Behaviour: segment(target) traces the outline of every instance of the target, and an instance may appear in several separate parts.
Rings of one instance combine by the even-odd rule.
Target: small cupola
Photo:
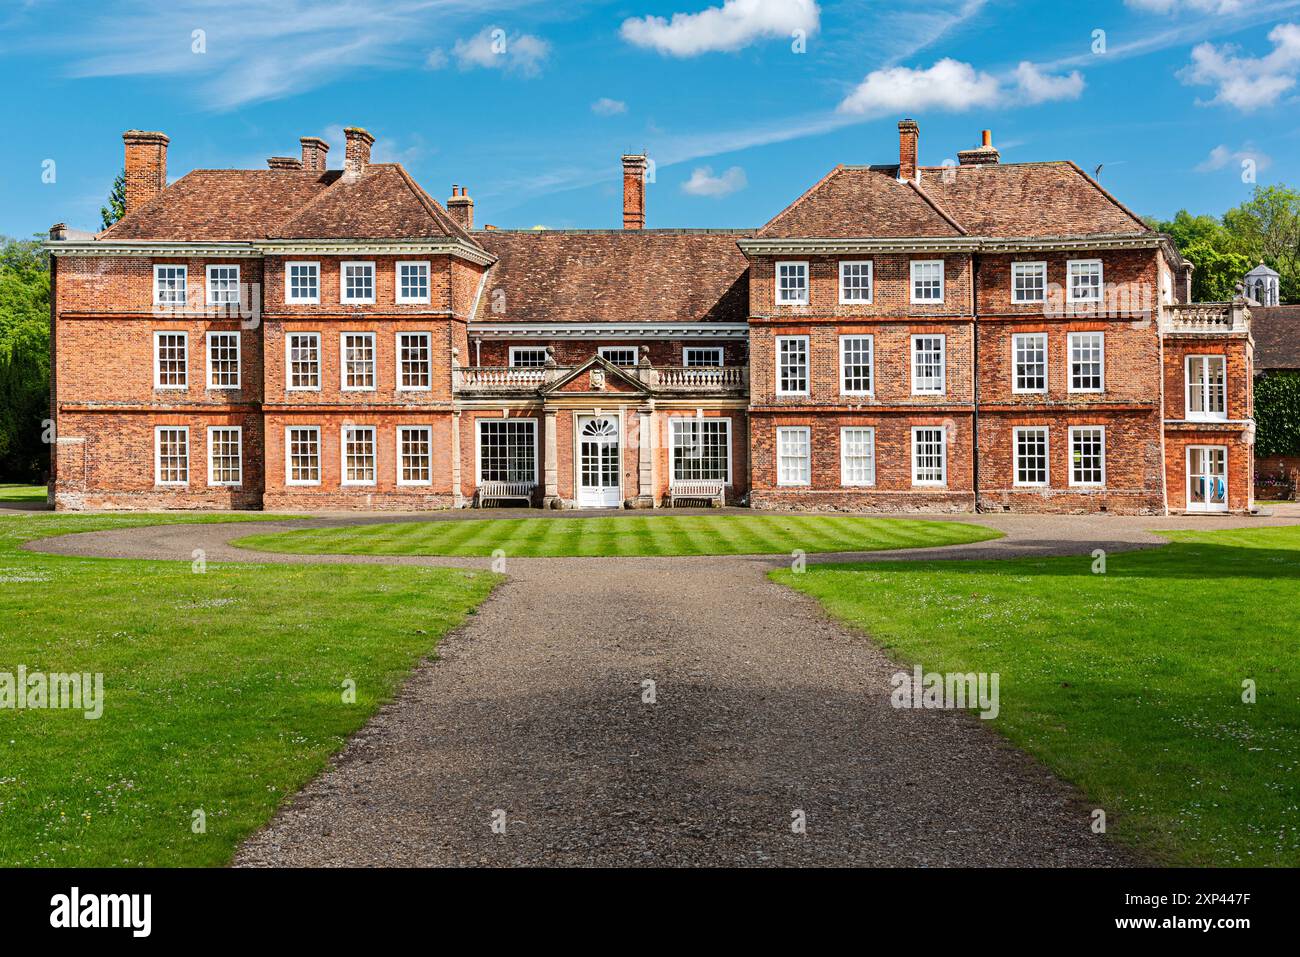
[[[1245,275],[1244,284],[1244,295],[1256,305],[1266,307],[1280,305],[1280,277],[1278,273],[1262,263]]]

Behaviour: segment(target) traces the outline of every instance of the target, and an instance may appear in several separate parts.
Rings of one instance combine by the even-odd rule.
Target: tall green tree
[[[124,168],[114,179],[107,202],[106,206],[101,207],[101,216],[102,228],[106,229],[122,218],[125,214],[126,183]]]
[[[49,448],[44,439],[44,421],[48,416],[48,394],[50,377],[49,350],[50,337],[48,256],[41,250],[39,240],[17,240],[0,237],[0,481],[40,482],[48,469]]]

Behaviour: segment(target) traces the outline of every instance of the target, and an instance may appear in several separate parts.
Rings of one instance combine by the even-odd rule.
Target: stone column
[[[561,508],[562,504],[558,492],[558,457],[557,414],[556,410],[545,410],[544,455],[544,495],[543,506],[549,508]]]
[[[638,494],[633,504],[637,508],[653,508],[655,503],[653,427],[653,410],[649,409],[638,410],[639,422],[638,449],[639,453],[638,470]]]
[[[463,507],[465,503],[462,490],[461,477],[461,415],[460,411],[454,411],[451,420],[452,433],[451,438],[451,467],[452,503],[453,507]]]

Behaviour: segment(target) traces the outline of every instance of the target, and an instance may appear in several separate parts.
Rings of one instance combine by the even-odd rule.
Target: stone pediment
[[[541,390],[543,395],[567,394],[603,394],[646,395],[650,392],[637,376],[636,371],[617,366],[597,354],[554,381],[543,386]]]

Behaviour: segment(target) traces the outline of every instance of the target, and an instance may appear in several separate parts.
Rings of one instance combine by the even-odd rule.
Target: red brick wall
[[[1171,511],[1181,511],[1187,508],[1187,447],[1194,445],[1225,446],[1227,450],[1227,495],[1229,511],[1246,511],[1253,503],[1254,464],[1253,450],[1234,433],[1193,427],[1178,427],[1167,430],[1166,441],[1166,456],[1168,479],[1168,503]]]
[[[750,317],[912,317],[969,316],[971,312],[971,260],[969,254],[947,255],[917,255],[880,254],[856,256],[757,256],[750,259]],[[839,264],[840,260],[872,260],[874,273],[872,302],[841,305],[839,301]],[[775,263],[806,260],[809,264],[809,305],[779,305],[775,303]],[[944,260],[944,302],[935,304],[911,304],[910,261]]]

